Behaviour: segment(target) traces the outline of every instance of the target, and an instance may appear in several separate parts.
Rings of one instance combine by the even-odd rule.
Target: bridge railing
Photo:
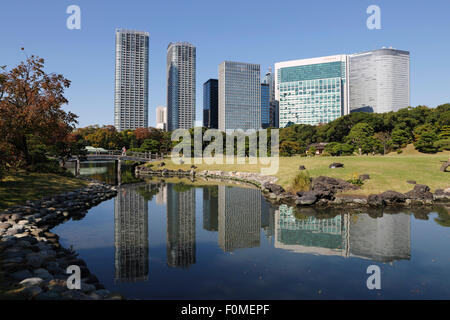
[[[127,157],[131,157],[148,160],[159,160],[163,159],[163,154],[154,153],[148,152],[142,152],[128,151],[127,150],[125,154],[120,150],[106,150],[104,151],[96,151],[90,152],[86,155],[89,156],[103,156],[122,157],[120,156]]]

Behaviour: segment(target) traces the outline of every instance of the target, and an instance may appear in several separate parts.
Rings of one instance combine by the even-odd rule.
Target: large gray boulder
[[[415,184],[413,190],[412,190],[406,193],[405,192],[405,196],[409,199],[416,200],[433,200],[433,195],[430,191],[430,189],[427,185]]]
[[[265,185],[264,183],[264,188],[265,188],[270,191],[269,192],[273,193],[277,195],[279,195],[285,192],[284,188],[276,184],[270,183],[266,183]]]
[[[376,207],[381,206],[385,205],[384,204],[382,197],[378,194],[372,194],[368,196],[367,202],[370,206],[374,206]]]
[[[405,198],[407,197],[403,194],[395,191],[389,190],[380,194],[381,199],[382,199],[385,204],[397,204],[404,203],[407,198]]]
[[[348,182],[341,179],[328,177],[324,176],[320,176],[313,179],[312,184],[311,190],[314,191],[319,198],[332,199],[337,192],[349,190],[356,190],[360,188]]]
[[[298,192],[297,194],[298,196],[295,202],[298,205],[311,205],[315,203],[318,199],[317,194],[313,191],[307,191],[305,192]]]

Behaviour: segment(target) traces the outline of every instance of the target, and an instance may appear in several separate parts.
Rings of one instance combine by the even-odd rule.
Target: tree
[[[315,156],[317,149],[316,151],[316,147],[312,146],[308,149],[308,154],[312,156]]]
[[[346,139],[347,142],[350,143],[359,149],[359,154],[372,152],[373,147],[373,140],[372,135],[373,137],[374,132],[373,128],[367,123],[362,122],[355,125],[351,130]]]
[[[414,128],[413,133],[416,141],[419,139],[422,134],[431,132],[435,132],[435,130],[431,124],[429,123],[425,123],[427,124],[420,125]]]
[[[450,139],[450,125],[444,125],[440,130],[438,137],[439,140],[444,139]]]
[[[159,152],[160,143],[158,141],[151,139],[145,139],[140,148],[142,151],[146,151],[150,152],[155,153]]]
[[[302,153],[305,151],[298,142],[290,141],[283,141],[280,145],[280,155],[283,156],[293,156],[293,155]]]
[[[389,144],[390,139],[391,141],[391,135],[389,132],[385,131],[381,132],[379,132],[375,133],[374,138],[380,142],[383,147],[383,155],[386,154]]]
[[[392,145],[394,149],[402,148],[403,147],[407,145],[410,140],[410,135],[404,130],[399,128],[392,130],[391,136],[392,138],[391,139]]]
[[[70,86],[70,81],[59,74],[47,74],[44,70],[44,59],[32,56],[9,71],[1,72],[0,89],[0,135],[4,144],[12,148],[13,157],[27,165],[31,163],[28,140],[31,136],[37,138],[45,145],[55,145],[64,139],[73,130],[76,123],[77,116],[70,112],[65,112],[61,107],[68,102],[64,95],[64,90]],[[7,67],[2,67],[3,71]]]
[[[439,150],[438,149],[434,144],[437,139],[436,133],[432,132],[424,132],[420,137],[414,144],[415,148],[419,151],[425,153],[435,153]]]

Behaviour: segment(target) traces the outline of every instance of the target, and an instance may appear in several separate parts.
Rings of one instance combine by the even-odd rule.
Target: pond
[[[446,207],[424,210],[352,212],[343,210],[323,213],[312,210],[299,210],[285,205],[275,206],[266,201],[259,190],[248,187],[198,180],[192,184],[174,179],[140,181],[134,178],[133,183],[120,185],[116,198],[104,202],[91,209],[81,221],[70,221],[54,228],[63,246],[72,246],[86,262],[90,270],[109,291],[122,293],[127,299],[450,299],[450,217]],[[367,267],[377,265],[381,271],[381,290],[369,290],[366,283],[369,276]],[[111,179],[111,175],[84,170],[90,166],[82,166],[81,174]]]

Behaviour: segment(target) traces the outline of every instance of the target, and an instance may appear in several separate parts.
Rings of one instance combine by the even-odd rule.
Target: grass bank
[[[450,187],[450,174],[439,171],[442,161],[446,161],[450,156],[449,151],[431,155],[423,154],[393,154],[382,156],[354,156],[332,157],[281,157],[278,173],[274,175],[279,179],[278,183],[284,187],[288,187],[299,170],[299,165],[304,165],[312,178],[322,175],[348,180],[355,175],[364,174],[370,174],[370,180],[365,181],[361,189],[352,193],[366,195],[373,193],[379,193],[388,190],[394,190],[400,192],[406,192],[412,189],[412,185],[405,181],[414,179],[417,183],[429,185],[432,190]],[[260,172],[261,164],[254,165],[246,163],[247,164],[214,164],[210,165],[204,164],[196,164],[197,171],[208,170],[251,172]],[[165,159],[165,168],[175,170],[180,169],[189,170],[191,165],[187,163],[182,165],[173,163],[170,159]],[[331,169],[327,166],[333,162],[339,162],[344,164],[344,168]],[[159,161],[152,165],[157,166]]]
[[[64,177],[56,174],[38,173],[29,173],[22,171],[16,171],[6,175],[0,183],[0,211],[11,206],[21,204],[28,200],[35,200],[43,197],[65,192],[81,188],[87,185],[89,182],[80,179]]]

